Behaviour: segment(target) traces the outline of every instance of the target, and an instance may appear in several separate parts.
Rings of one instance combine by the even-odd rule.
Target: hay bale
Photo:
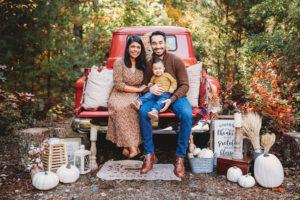
[[[291,132],[284,134],[282,138],[281,146],[283,163],[286,166],[300,165],[300,132]]]

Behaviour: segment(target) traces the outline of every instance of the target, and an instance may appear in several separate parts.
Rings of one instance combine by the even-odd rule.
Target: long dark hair
[[[131,59],[130,61],[129,46],[134,42],[136,42],[140,44],[141,46],[141,51],[140,55],[136,58],[136,67],[137,69],[144,70],[146,66],[146,62],[145,49],[142,41],[140,37],[136,35],[132,35],[128,37],[126,44],[125,51],[124,62],[126,66],[126,67],[131,68],[132,66]]]

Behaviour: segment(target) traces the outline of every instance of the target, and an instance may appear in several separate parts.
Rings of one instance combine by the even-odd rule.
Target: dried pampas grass
[[[251,112],[249,113],[248,113],[242,117],[242,129],[246,136],[246,138],[250,140],[253,146],[254,150],[260,149],[260,131],[262,123],[262,119],[257,113]]]
[[[207,91],[208,103],[208,112],[216,113],[220,113],[222,109],[221,102],[220,104],[220,99],[217,91],[217,87],[209,82],[208,83]]]
[[[270,148],[272,147],[275,142],[276,138],[275,134],[274,133],[270,134],[267,133],[267,134],[262,135],[261,138],[261,144],[264,149],[264,153],[269,153]]]

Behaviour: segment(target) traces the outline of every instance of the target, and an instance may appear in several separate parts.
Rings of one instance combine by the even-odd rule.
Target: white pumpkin
[[[275,155],[271,154],[262,154],[255,159],[254,168],[254,175],[257,182],[260,185],[267,188],[271,188],[280,186],[283,182],[284,178],[284,173],[282,165],[278,158]]]
[[[253,187],[255,184],[256,183],[254,178],[249,174],[242,176],[238,179],[238,183],[241,187],[248,188]]]
[[[200,158],[213,158],[214,156],[214,154],[212,150],[205,148],[203,149],[202,149],[200,154],[199,155]]]
[[[55,173],[48,171],[44,172],[40,172],[35,174],[32,179],[32,183],[34,187],[40,190],[49,190],[57,186],[59,182],[59,178],[58,177]]]
[[[193,153],[188,153],[187,156],[189,159],[195,158],[194,157]]]
[[[57,170],[56,174],[58,175],[60,182],[65,183],[71,183],[76,182],[80,175],[79,169],[76,166],[68,164],[67,165],[63,165],[57,169]]]
[[[192,152],[194,156],[198,156],[199,153],[201,153],[201,149],[199,148],[195,148],[193,152]]]
[[[242,172],[243,171],[239,168],[235,166],[231,167],[230,167],[227,172],[227,179],[232,182],[237,182],[239,178],[243,175]]]
[[[61,138],[49,138],[48,143],[49,144],[61,144],[62,143],[60,139]]]

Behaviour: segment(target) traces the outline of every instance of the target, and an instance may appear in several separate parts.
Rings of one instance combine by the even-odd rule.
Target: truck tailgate
[[[76,116],[82,118],[108,118],[109,116],[109,115],[108,111],[90,111],[84,110],[80,112],[78,112],[77,111]],[[174,118],[176,117],[174,113],[170,111],[166,111],[168,112],[160,113],[159,112],[159,117],[162,118]],[[193,118],[199,116],[200,114],[200,109],[198,108],[193,108]]]

